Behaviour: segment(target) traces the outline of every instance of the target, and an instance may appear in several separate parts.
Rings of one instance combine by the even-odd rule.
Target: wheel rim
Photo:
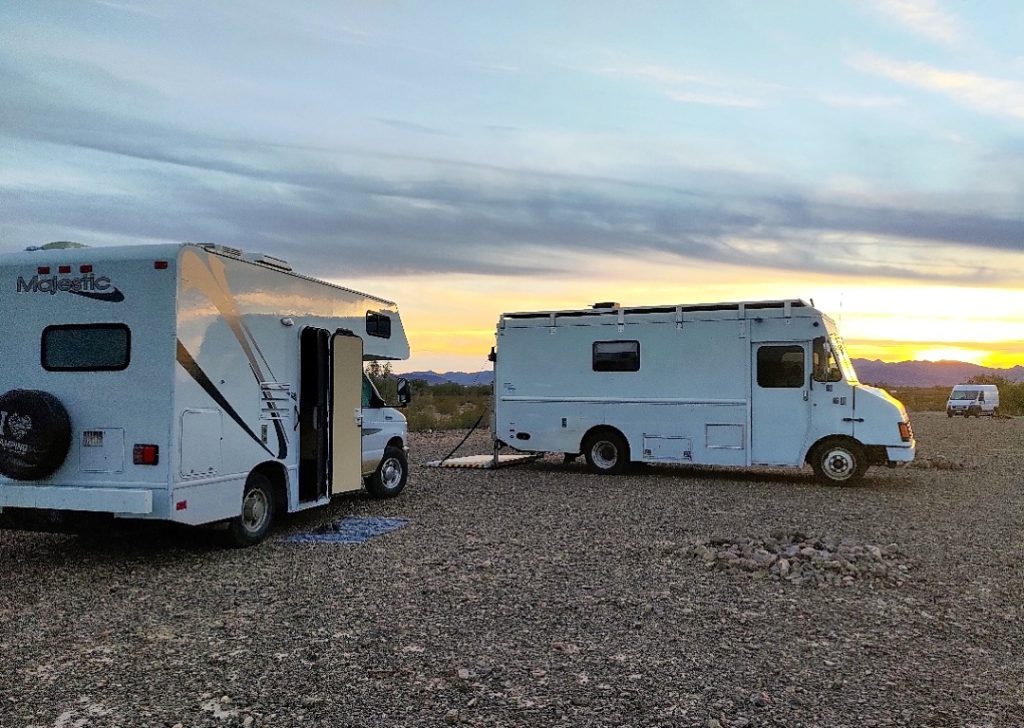
[[[822,469],[828,478],[835,481],[843,481],[852,477],[856,469],[856,460],[851,452],[843,448],[834,448],[826,451],[822,459]]]
[[[265,525],[269,516],[269,502],[265,493],[258,488],[249,491],[244,497],[242,511],[242,525],[247,532],[254,533],[259,532]]]
[[[618,460],[618,448],[610,441],[603,440],[594,443],[591,449],[591,458],[594,466],[600,469],[605,470],[613,468],[616,464]]]
[[[391,490],[397,488],[401,482],[403,471],[402,465],[398,459],[392,457],[385,460],[381,466],[381,482],[385,489]]]

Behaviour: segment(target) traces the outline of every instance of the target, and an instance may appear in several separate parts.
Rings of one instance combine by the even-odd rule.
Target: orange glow
[[[946,348],[930,348],[917,351],[913,357],[915,360],[930,361],[959,361],[982,365],[989,352],[973,349],[967,349],[956,347],[948,347]]]
[[[688,262],[669,256],[579,258],[572,273],[529,276],[440,275],[341,280],[341,284],[374,293],[398,302],[413,352],[411,359],[396,366],[397,372],[425,369],[475,371],[490,368],[485,356],[495,341],[493,329],[502,312],[583,308],[602,300],[618,301],[624,305],[643,305],[794,298],[812,299],[817,307],[836,321],[853,357],[891,361],[952,359],[1005,369],[1024,362],[1024,290],[1003,288],[961,287],[882,280],[878,281],[748,268],[704,262]],[[546,260],[540,253],[523,253],[523,261]]]

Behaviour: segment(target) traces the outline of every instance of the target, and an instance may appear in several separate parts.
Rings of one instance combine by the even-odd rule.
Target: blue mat
[[[329,543],[356,544],[363,543],[373,538],[405,527],[410,521],[404,518],[363,517],[349,516],[340,520],[319,528],[315,531],[291,535],[285,541],[295,543]]]

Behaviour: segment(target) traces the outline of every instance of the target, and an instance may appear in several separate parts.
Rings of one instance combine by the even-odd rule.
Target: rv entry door
[[[331,338],[331,359],[330,462],[330,494],[362,489],[362,421],[361,406],[363,366],[363,341],[350,332],[338,331]]]
[[[810,342],[771,343],[759,342],[752,345],[751,419],[751,464],[799,466],[810,423],[809,382],[809,356]]]

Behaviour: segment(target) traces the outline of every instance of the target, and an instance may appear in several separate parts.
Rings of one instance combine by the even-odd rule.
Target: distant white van
[[[965,417],[986,415],[993,416],[998,415],[999,403],[999,393],[997,385],[987,384],[959,384],[954,386],[949,396],[946,407],[947,416],[951,418],[955,415],[960,415]]]

